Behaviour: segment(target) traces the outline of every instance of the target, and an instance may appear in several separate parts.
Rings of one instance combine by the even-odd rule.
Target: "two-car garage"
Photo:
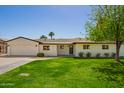
[[[9,55],[24,56],[36,56],[38,52],[39,42],[34,40],[22,37],[19,37],[8,41],[7,44],[8,44],[7,47],[7,52],[8,50],[7,54]]]

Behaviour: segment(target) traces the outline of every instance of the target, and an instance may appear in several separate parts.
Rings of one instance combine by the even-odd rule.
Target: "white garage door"
[[[29,45],[31,46],[21,46],[17,45],[19,46],[15,45],[17,46],[10,46],[10,55],[30,55],[28,56],[32,55],[32,56],[37,54],[38,52],[38,48],[37,47],[33,45],[34,46]]]

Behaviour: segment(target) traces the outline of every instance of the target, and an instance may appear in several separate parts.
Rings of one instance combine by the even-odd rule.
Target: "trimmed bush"
[[[104,53],[105,58],[106,57],[109,57],[109,53]]]
[[[113,59],[116,55],[117,54],[112,52],[111,57],[113,57]]]
[[[102,55],[99,53],[98,53],[96,54],[96,58],[98,58]]]
[[[80,52],[79,55],[79,57],[84,57],[84,53],[82,52]]]
[[[44,57],[44,53],[37,53],[37,57]]]
[[[86,57],[91,57],[91,53],[89,52],[87,52],[86,55]]]

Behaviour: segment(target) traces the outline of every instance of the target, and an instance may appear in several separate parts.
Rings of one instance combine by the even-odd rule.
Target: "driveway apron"
[[[32,58],[28,57],[0,57],[0,74],[2,74],[16,68],[23,65],[31,62],[35,60],[44,60],[53,59],[51,58],[34,58],[30,57]]]

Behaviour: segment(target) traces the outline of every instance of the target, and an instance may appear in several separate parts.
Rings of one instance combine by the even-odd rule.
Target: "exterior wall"
[[[7,50],[7,54],[10,55],[29,55],[36,56],[38,52],[38,44],[40,43],[29,40],[21,38],[19,38],[8,42],[7,45],[8,45]]]
[[[69,54],[69,45],[64,45],[64,49],[61,49],[60,46],[62,45],[58,45],[57,47],[58,55],[61,56],[68,56]]]
[[[60,49],[60,45],[56,45],[46,44],[43,45],[43,44],[38,45],[40,44],[37,42],[22,38],[20,38],[7,42],[7,44],[4,42],[0,42],[0,45],[2,49],[1,48],[1,52],[0,54],[2,53],[6,53],[6,46],[7,48],[7,54],[10,55],[31,55],[36,56],[38,52],[41,52],[45,54],[45,56],[56,56],[60,55],[64,56],[62,55],[68,56],[69,54],[69,45],[64,45],[64,49]],[[74,56],[77,56],[78,57],[80,52],[86,53],[89,52],[93,55],[91,56],[96,56],[97,53],[100,53],[102,57],[103,55],[104,57],[104,53],[108,53],[110,54],[115,53],[116,49],[115,44],[73,44],[73,52]],[[122,46],[121,44],[120,52],[120,56],[124,56],[124,43]],[[43,50],[43,46],[45,45],[49,45],[50,46],[50,50]],[[90,45],[90,49],[83,49],[83,45]],[[102,49],[102,45],[109,45],[109,49]]]
[[[0,41],[0,54],[6,54],[7,50],[7,43],[1,40]]]
[[[124,56],[124,43],[122,46],[121,44],[120,51],[120,56]]]
[[[43,54],[46,56],[57,56],[57,45],[47,45],[50,46],[50,50],[43,50],[43,46],[45,46],[45,44],[43,45],[39,45],[39,52],[45,53]]]
[[[83,49],[83,45],[85,45],[85,44],[75,44],[74,47],[74,54],[75,56],[79,56],[80,51],[81,52],[85,53],[90,52],[92,56],[96,56],[97,53],[100,53],[102,57],[103,55],[104,57],[104,53],[107,53],[112,54],[112,52],[115,53],[115,44],[87,44],[86,45],[90,45],[90,49]],[[103,51],[102,46],[103,45],[109,45],[109,49],[104,49]],[[124,52],[119,53],[124,56]],[[124,49],[124,45],[123,48]],[[121,49],[122,51],[122,48]],[[124,50],[123,50],[123,51],[124,51]]]
[[[73,46],[73,54],[74,56],[78,56],[77,53],[77,52],[80,50],[76,51],[77,45],[75,43]]]

